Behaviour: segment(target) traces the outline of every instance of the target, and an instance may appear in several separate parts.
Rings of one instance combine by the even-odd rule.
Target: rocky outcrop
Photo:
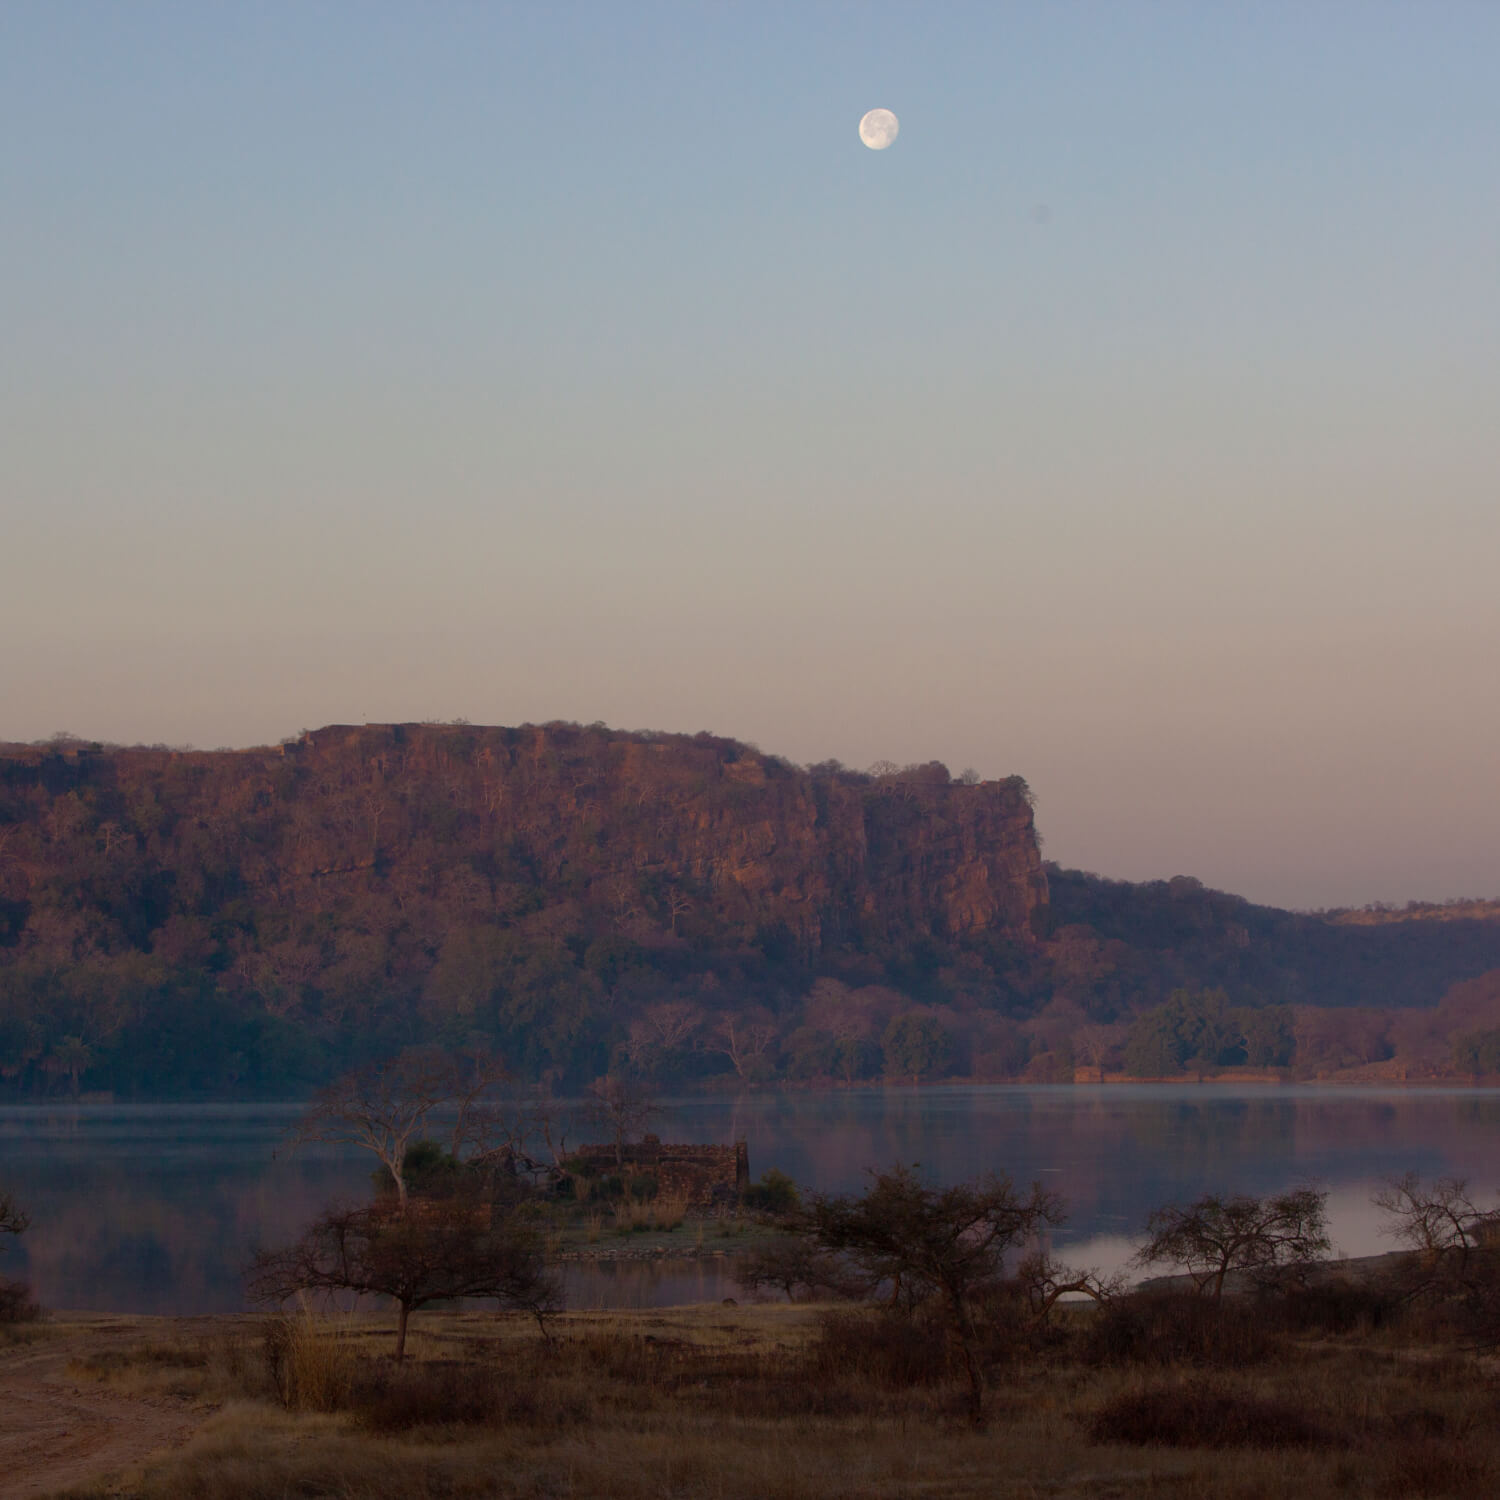
[[[0,898],[8,901],[10,941],[25,944],[40,891],[70,882],[103,897],[82,941],[143,946],[172,914],[207,918],[235,899],[300,913],[357,905],[425,903],[467,921],[517,924],[555,936],[612,932],[646,943],[791,945],[803,955],[997,931],[1029,946],[1040,930],[1047,894],[1026,786],[1018,779],[962,785],[936,765],[872,776],[827,766],[808,771],[725,738],[623,733],[565,724],[504,728],[425,725],[330,726],[273,749],[203,753],[61,745],[0,751]]]

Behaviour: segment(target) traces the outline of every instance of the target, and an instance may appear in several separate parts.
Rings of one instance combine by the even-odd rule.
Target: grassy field
[[[415,1320],[406,1365],[389,1361],[393,1320],[367,1316],[111,1321],[107,1338],[58,1320],[50,1336],[67,1346],[67,1380],[152,1409],[190,1409],[200,1424],[186,1442],[127,1473],[73,1485],[65,1494],[263,1500],[311,1497],[613,1496],[626,1500],[1087,1495],[1144,1497],[1477,1496],[1500,1489],[1500,1370],[1441,1330],[1356,1308],[1290,1329],[1251,1305],[1210,1316],[1196,1299],[1154,1297],[1106,1315],[1072,1309],[1049,1331],[995,1330],[985,1426],[966,1421],[963,1385],[940,1341],[918,1322],[800,1305],[718,1306],[623,1314],[566,1314],[545,1340],[532,1322],[472,1312],[429,1312]]]

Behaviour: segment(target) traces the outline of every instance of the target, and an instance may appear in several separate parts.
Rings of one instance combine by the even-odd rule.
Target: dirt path
[[[41,1496],[136,1466],[154,1452],[184,1441],[208,1414],[184,1401],[166,1397],[130,1397],[70,1376],[67,1361],[78,1353],[140,1340],[139,1320],[65,1315],[35,1343],[0,1349],[0,1495],[10,1500]]]

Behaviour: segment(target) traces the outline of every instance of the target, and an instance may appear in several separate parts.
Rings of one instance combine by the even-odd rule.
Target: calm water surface
[[[1035,1179],[1065,1196],[1072,1216],[1053,1244],[1073,1262],[1118,1267],[1150,1207],[1213,1190],[1268,1193],[1310,1181],[1328,1189],[1335,1245],[1353,1256],[1389,1249],[1367,1200],[1382,1176],[1403,1171],[1464,1175],[1487,1195],[1500,1183],[1500,1094],[1486,1091],[1271,1088],[1240,1092],[1216,1086],[993,1087],[693,1098],[677,1101],[659,1130],[665,1140],[748,1141],[753,1174],[773,1166],[818,1189],[857,1189],[868,1166],[917,1161],[934,1180],[952,1181],[986,1169],[1005,1170],[1021,1184]],[[287,1150],[283,1139],[297,1106],[57,1106],[0,1109],[0,1179],[32,1212],[33,1228],[0,1246],[0,1273],[27,1278],[44,1304],[61,1308],[188,1314],[238,1310],[243,1305],[239,1273],[254,1247],[288,1240],[327,1203],[367,1196],[373,1161],[361,1152],[323,1146]],[[737,1292],[727,1263],[578,1267],[568,1273],[573,1306],[661,1305],[712,1300]]]

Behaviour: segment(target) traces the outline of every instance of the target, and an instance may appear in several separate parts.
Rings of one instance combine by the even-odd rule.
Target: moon
[[[858,130],[860,138],[864,145],[873,150],[884,150],[894,142],[899,132],[899,120],[893,112],[884,108],[876,108],[867,112],[860,120]]]

